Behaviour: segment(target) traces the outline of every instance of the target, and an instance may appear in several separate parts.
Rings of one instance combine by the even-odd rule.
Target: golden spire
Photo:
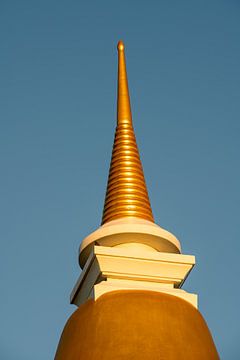
[[[118,90],[117,113],[117,124],[110,168],[103,215],[102,224],[117,219],[125,217],[136,217],[148,220],[153,222],[154,221],[148,195],[142,167],[135,137],[133,128],[127,78],[124,50],[124,45],[121,40],[118,44]]]

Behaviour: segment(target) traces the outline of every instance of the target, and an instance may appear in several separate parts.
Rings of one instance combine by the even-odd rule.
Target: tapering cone
[[[148,220],[154,222],[153,216],[149,199],[142,166],[135,137],[132,121],[130,101],[128,86],[126,66],[124,51],[124,45],[121,40],[118,44],[118,90],[117,113],[117,123],[111,161],[107,188],[103,213],[102,224],[117,219],[125,217],[136,217]]]

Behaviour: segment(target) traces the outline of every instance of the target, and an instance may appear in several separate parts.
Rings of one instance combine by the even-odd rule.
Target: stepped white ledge
[[[142,244],[132,243],[113,247],[95,245],[92,248],[89,256],[81,274],[70,296],[71,303],[79,306],[87,300],[91,298],[96,299],[105,293],[120,290],[135,290],[154,291],[167,293],[171,295],[180,297],[189,302],[197,308],[197,295],[188,293],[181,289],[182,285],[195,264],[195,257],[191,255],[187,255],[159,252],[148,246]]]

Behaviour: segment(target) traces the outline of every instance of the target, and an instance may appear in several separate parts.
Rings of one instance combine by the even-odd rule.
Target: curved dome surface
[[[174,296],[163,293],[144,291],[116,291],[101,296],[97,301],[89,300],[75,311],[68,321],[63,331],[54,360],[151,360],[176,360],[201,360],[206,359],[210,360],[219,359],[216,349],[209,330],[200,312],[186,301]]]

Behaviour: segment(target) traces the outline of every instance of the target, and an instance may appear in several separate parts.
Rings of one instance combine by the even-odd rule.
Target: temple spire
[[[110,168],[106,195],[102,221],[102,224],[116,219],[128,217],[135,217],[144,219],[154,222],[151,208],[145,181],[132,123],[130,100],[128,88],[127,76],[123,41],[118,42],[118,91],[117,124]]]

